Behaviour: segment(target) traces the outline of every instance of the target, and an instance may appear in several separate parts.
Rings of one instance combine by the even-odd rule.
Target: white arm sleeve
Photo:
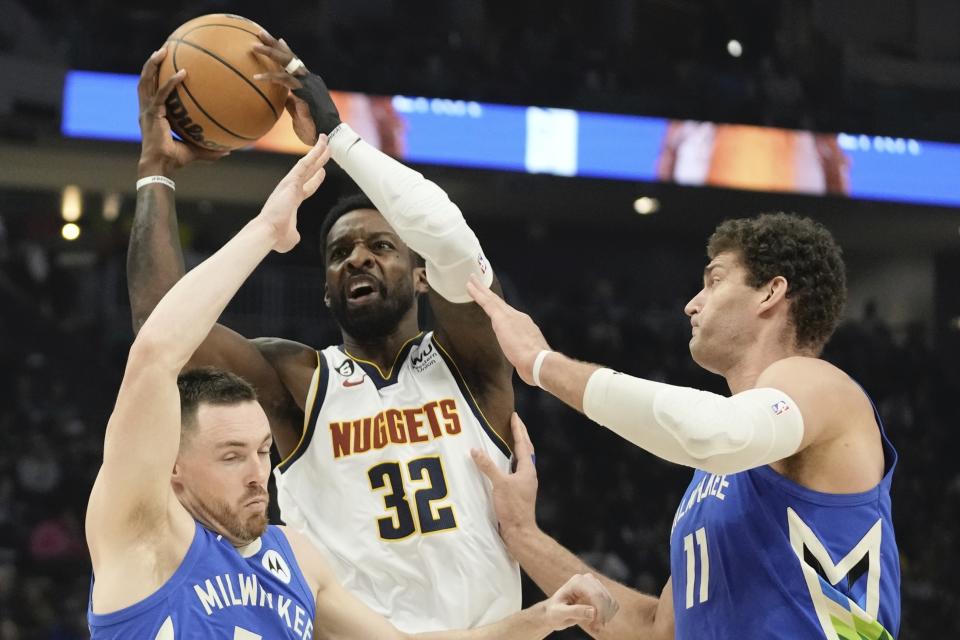
[[[446,299],[456,303],[472,302],[465,287],[470,275],[475,274],[488,286],[493,282],[493,272],[482,251],[479,241],[464,219],[460,210],[440,187],[362,140],[345,122],[330,133],[331,156],[359,186],[405,243],[426,260],[427,279],[431,287]]]
[[[642,448],[664,459],[712,473],[727,474],[762,466],[790,456],[798,451],[804,432],[803,419],[795,402],[784,392],[771,388],[750,389],[728,398],[713,393],[636,378],[607,369],[599,369],[589,378],[583,397],[584,414]]]

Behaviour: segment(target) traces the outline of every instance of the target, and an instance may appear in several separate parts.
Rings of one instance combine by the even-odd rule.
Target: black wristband
[[[309,73],[304,76],[297,77],[303,86],[299,89],[293,90],[293,94],[306,102],[308,106],[318,132],[328,134],[341,123],[340,116],[327,87],[322,78],[315,74]]]

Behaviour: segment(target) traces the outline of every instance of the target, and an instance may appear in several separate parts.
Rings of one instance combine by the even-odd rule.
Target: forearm
[[[545,604],[541,602],[490,625],[467,630],[453,630],[410,635],[405,638],[424,640],[500,640],[506,638],[513,640],[540,640],[550,634],[553,630],[545,615]]]
[[[349,126],[342,124],[330,135],[331,156],[360,187],[405,243],[426,260],[428,281],[435,290],[448,300],[458,303],[471,302],[465,288],[470,275],[474,274],[488,286],[492,283],[493,273],[483,254],[479,242],[458,208],[441,188],[421,175],[362,140]]]
[[[542,388],[576,410],[583,412],[583,397],[588,381],[595,371],[599,369],[599,365],[578,361],[558,352],[554,352],[547,355],[543,361],[540,371],[540,380]]]
[[[165,364],[178,371],[183,367],[206,337],[225,308],[242,284],[273,247],[276,241],[274,229],[259,219],[254,219],[216,253],[181,278],[160,301],[142,327],[135,343],[143,341],[152,346],[151,353],[164,360]]]
[[[599,640],[641,640],[651,631],[658,604],[658,598],[643,594],[610,579],[595,571],[574,554],[540,529],[503,532],[510,553],[542,591],[549,596],[556,592],[573,575],[590,573],[600,580],[610,593],[620,603],[620,612],[599,632],[586,631]]]
[[[728,397],[692,388],[672,385],[631,376],[599,367],[588,377],[583,393],[582,410],[591,420],[608,428],[627,440],[663,459],[716,474],[729,474],[765,465],[787,457],[799,450],[804,434],[803,418],[795,401],[782,390],[766,387],[749,389]]]
[[[134,332],[138,331],[159,301],[184,274],[185,268],[180,242],[173,189],[161,184],[150,184],[138,190],[133,224],[130,235],[127,259],[127,277]],[[163,174],[161,169],[141,166],[140,176]]]

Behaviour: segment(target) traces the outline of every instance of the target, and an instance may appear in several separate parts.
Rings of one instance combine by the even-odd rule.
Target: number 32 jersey
[[[880,426],[885,459],[885,475],[879,484],[867,492],[852,494],[826,494],[800,486],[767,466],[725,476],[696,471],[676,513],[671,536],[671,569],[675,619],[675,637],[679,640],[798,638],[841,640],[892,640],[900,626],[899,557],[891,517],[890,482],[898,456]]]
[[[487,482],[470,457],[471,447],[485,452],[506,472],[510,467],[510,451],[486,421],[452,359],[428,332],[404,344],[391,370],[383,374],[375,365],[350,357],[342,347],[331,346],[318,353],[318,364],[307,400],[304,434],[296,449],[275,471],[281,515],[285,522],[302,530],[328,555],[336,573],[347,589],[406,633],[487,625],[521,609],[519,567],[509,556],[499,536]]]

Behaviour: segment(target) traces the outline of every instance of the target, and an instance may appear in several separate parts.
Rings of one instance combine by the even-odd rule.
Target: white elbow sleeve
[[[348,125],[342,124],[330,134],[330,145],[332,157],[360,187],[407,245],[425,259],[427,267],[427,280],[432,288],[451,302],[462,303],[472,301],[466,289],[466,283],[472,273],[488,286],[493,282],[493,273],[476,236],[467,224],[461,212],[442,189],[418,173],[366,143]]]
[[[798,451],[803,435],[803,419],[795,402],[784,392],[770,388],[751,389],[728,398],[708,392],[635,378],[601,368],[591,376],[584,394],[584,411],[587,416],[661,458],[714,473],[732,473],[764,465],[787,457]]]

